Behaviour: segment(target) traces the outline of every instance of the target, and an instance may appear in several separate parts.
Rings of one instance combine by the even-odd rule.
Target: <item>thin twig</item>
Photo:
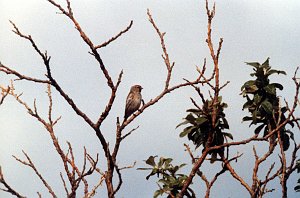
[[[53,198],[57,198],[56,194],[54,192],[51,187],[46,181],[43,177],[39,172],[30,158],[26,152],[22,150],[22,151],[25,156],[27,160],[28,161],[24,161],[20,159],[15,156],[13,156],[16,160],[25,165],[31,167],[34,171],[36,175],[37,175],[44,185],[46,187]]]
[[[4,185],[5,189],[1,188],[0,189],[1,190],[5,192],[7,192],[19,198],[26,198],[26,197],[22,195],[12,188],[6,181],[3,174],[1,166],[0,167],[0,183]]]
[[[123,34],[127,32],[132,26],[133,25],[133,21],[131,20],[129,25],[123,30],[119,32],[116,36],[114,36],[107,41],[99,45],[95,46],[95,49],[98,49],[106,46],[117,39]]]

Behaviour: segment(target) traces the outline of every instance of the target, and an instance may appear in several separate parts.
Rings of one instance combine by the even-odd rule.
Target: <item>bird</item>
[[[139,85],[133,85],[131,88],[126,100],[125,112],[124,116],[124,120],[125,120],[136,111],[138,110],[141,104],[142,100],[141,90],[144,89]]]

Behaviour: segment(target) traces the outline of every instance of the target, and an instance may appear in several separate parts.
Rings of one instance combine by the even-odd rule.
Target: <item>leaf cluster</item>
[[[281,107],[279,102],[279,98],[277,95],[277,90],[283,90],[283,86],[278,83],[270,83],[269,77],[274,74],[282,74],[286,75],[287,74],[283,71],[272,69],[269,63],[269,58],[262,64],[255,62],[249,62],[245,64],[252,66],[254,73],[249,74],[253,77],[256,77],[256,79],[245,82],[241,89],[242,93],[240,94],[247,99],[243,106],[243,110],[248,109],[251,115],[252,116],[245,116],[242,121],[251,121],[250,125],[254,124],[255,125],[259,124],[259,126],[255,129],[254,133],[259,134],[263,129],[265,137],[269,132],[275,129],[279,124],[287,120],[285,114],[287,110],[286,106]],[[284,125],[280,130],[280,134],[283,144],[284,150],[288,150],[290,143],[290,138],[294,138],[292,132],[288,130],[287,131]],[[288,123],[293,127],[295,125],[291,122]]]
[[[151,166],[151,168],[138,168],[138,170],[151,170],[151,173],[146,177],[147,181],[151,176],[158,175],[156,176],[160,178],[158,181],[159,189],[155,191],[154,196],[154,198],[155,198],[166,193],[170,195],[175,196],[178,194],[182,187],[187,177],[187,175],[177,173],[177,171],[181,168],[187,164],[175,165],[171,163],[173,159],[169,158],[160,157],[158,162],[156,164],[155,159],[158,156],[150,156],[146,161],[145,159],[146,164],[147,164]]]
[[[187,111],[189,114],[184,118],[184,122],[180,123],[177,127],[184,125],[189,125],[180,133],[180,137],[187,136],[189,140],[193,142],[196,147],[197,148],[202,145],[204,149],[210,146],[223,145],[225,136],[230,137],[228,138],[233,139],[233,137],[230,133],[222,132],[226,129],[229,129],[229,125],[227,120],[225,116],[224,109],[228,107],[227,103],[222,102],[222,98],[220,95],[216,104],[213,103],[213,100],[206,100],[201,108],[193,109],[188,109]],[[216,114],[216,122],[213,126],[213,109],[215,108],[217,109]],[[212,141],[210,145],[207,145],[209,134],[212,134]],[[220,149],[220,150],[210,153],[216,155],[216,153],[225,151],[224,148]]]

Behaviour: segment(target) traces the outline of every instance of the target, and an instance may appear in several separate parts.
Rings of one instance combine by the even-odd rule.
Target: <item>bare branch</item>
[[[88,193],[87,198],[95,197],[93,196],[96,194],[96,190],[101,186],[102,186],[102,184],[105,179],[105,175],[103,174],[100,178],[98,182],[91,191],[92,192]]]
[[[37,193],[39,197],[39,198],[43,198],[42,197],[41,193],[37,192]]]
[[[274,168],[275,164],[275,161],[270,167],[266,175],[265,180],[266,182],[269,178],[271,173]],[[262,181],[261,183],[262,187],[261,188],[261,192],[262,194],[266,193],[266,186],[268,182],[263,183]]]
[[[61,172],[60,173],[60,177],[63,183],[64,188],[67,195],[68,196],[69,196],[69,192],[67,188],[66,183]]]
[[[165,88],[163,89],[167,90],[169,86],[170,81],[173,67],[174,67],[175,63],[175,62],[170,63],[169,54],[168,56],[167,50],[165,44],[164,37],[166,33],[164,32],[162,33],[157,26],[154,21],[151,14],[149,9],[147,9],[147,14],[149,18],[150,23],[152,24],[158,35],[160,39],[161,43],[161,45],[163,52],[162,58],[163,58],[168,72],[165,84]]]
[[[97,128],[99,128],[100,127],[102,123],[108,115],[112,107],[113,103],[115,99],[117,90],[121,82],[122,77],[123,73],[123,70],[122,70],[119,75],[118,78],[116,85],[114,89],[112,89],[111,95],[107,105],[105,108],[105,109],[102,113],[98,119],[98,120],[94,127]]]
[[[3,174],[1,166],[0,167],[0,183],[4,185],[5,189],[0,188],[0,190],[5,191],[3,192],[7,192],[19,198],[25,198],[27,197],[23,196],[20,194],[9,185],[6,181]]]
[[[120,170],[116,164],[115,167],[115,168],[118,175],[119,182],[116,188],[113,193],[113,196],[118,192],[123,182],[122,177]]]
[[[44,63],[49,62],[51,57],[49,57],[47,56],[47,52],[43,53],[41,51],[37,46],[31,36],[32,35],[25,35],[21,33],[16,25],[11,21],[9,22],[12,24],[14,28],[13,32],[19,36],[29,41],[30,41],[30,42],[37,53],[43,58],[44,62]]]
[[[127,32],[132,26],[133,25],[133,21],[131,20],[129,25],[123,30],[119,32],[116,36],[114,36],[107,41],[99,45],[95,46],[95,49],[98,49],[106,46],[117,39],[123,34]]]
[[[51,82],[47,80],[43,80],[39,79],[26,76],[12,69],[11,69],[8,67],[0,63],[0,71],[5,73],[9,75],[13,75],[19,78],[17,79],[20,80],[25,80],[34,82],[39,83],[44,83],[48,84]]]
[[[260,164],[266,160],[273,152],[276,146],[276,143],[269,147],[268,153],[267,151],[260,159],[258,156],[256,151],[255,146],[253,146],[253,150],[255,158],[255,163],[252,174],[252,188],[253,192],[257,192],[260,189],[261,181],[259,180],[257,175]]]
[[[4,101],[5,97],[6,98],[10,91],[10,87],[9,86],[6,88],[5,88],[1,86],[0,85],[1,92],[0,105],[2,105]]]
[[[32,45],[37,53],[40,55],[44,62],[45,67],[46,65],[47,75],[49,81],[45,81],[31,78],[20,74],[17,72],[12,70],[5,67],[8,72],[15,75],[21,79],[25,79],[31,81],[50,84],[56,88],[56,89],[61,95],[69,104],[76,113],[81,117],[92,127],[94,127],[94,124],[87,115],[80,110],[74,102],[63,90],[57,82],[52,76],[50,66],[50,57],[48,57],[47,52],[43,54],[34,41],[30,35],[26,35],[22,34],[15,24],[11,22],[15,30],[14,31],[17,35],[29,41]]]
[[[254,194],[251,188],[245,181],[245,180],[240,177],[235,171],[232,167],[227,159],[223,158],[225,165],[233,177],[241,183],[241,185],[243,185],[248,191],[252,196]]]
[[[126,138],[128,136],[133,132],[139,128],[139,126],[135,127],[137,128],[134,128],[128,132],[128,133],[121,137],[122,140]]]
[[[54,198],[58,197],[56,195],[49,184],[46,181],[43,177],[39,172],[30,158],[26,152],[22,150],[23,153],[27,159],[27,161],[24,161],[20,159],[15,156],[13,156],[15,159],[24,165],[31,167],[34,171],[36,175],[37,175],[44,185],[48,190],[52,197]]]

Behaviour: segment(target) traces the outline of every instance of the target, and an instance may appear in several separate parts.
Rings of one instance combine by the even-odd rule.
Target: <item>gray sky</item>
[[[182,78],[195,79],[195,65],[202,65],[204,57],[208,58],[208,66],[212,66],[205,41],[207,20],[204,0],[198,1],[161,0],[163,1],[127,0],[120,1],[72,0],[73,11],[79,23],[95,44],[99,44],[107,40],[128,25],[130,20],[134,21],[132,29],[119,39],[100,51],[102,58],[115,81],[122,68],[125,72],[114,106],[103,127],[104,135],[113,142],[116,117],[123,116],[126,96],[132,84],[141,84],[144,88],[142,93],[145,103],[160,93],[164,85],[166,71],[161,55],[160,42],[152,26],[148,21],[146,12],[148,7],[159,28],[167,33],[165,37],[170,57],[175,63],[172,85],[183,82]],[[216,46],[220,37],[224,38],[220,61],[221,82],[232,81],[222,92],[224,100],[230,106],[226,110],[231,132],[236,140],[251,136],[253,132],[246,123],[241,123],[241,117],[246,113],[241,111],[243,100],[239,94],[241,85],[250,77],[251,68],[245,65],[244,61],[257,61],[262,62],[269,56],[272,67],[287,71],[288,76],[280,76],[275,80],[287,86],[280,94],[289,101],[295,90],[291,79],[295,69],[299,64],[300,38],[300,1],[294,0],[216,0],[216,15],[213,25],[213,37]],[[53,74],[63,88],[94,121],[104,107],[109,96],[109,90],[106,86],[106,82],[95,61],[88,53],[88,49],[69,20],[62,15],[56,14],[57,9],[44,0],[0,0],[0,62],[26,75],[44,78],[45,69],[41,60],[29,43],[13,34],[8,20],[12,20],[26,34],[31,34],[40,48],[48,51],[52,58],[51,63]],[[65,196],[59,177],[62,165],[46,131],[17,103],[9,97],[0,108],[0,163],[8,181],[21,193],[34,198],[37,190],[47,197],[47,192],[30,169],[16,162],[10,155],[22,157],[22,149],[27,152],[60,197]],[[193,106],[188,98],[196,96],[193,88],[184,88],[172,93],[150,108],[128,126],[127,131],[139,125],[139,129],[122,143],[118,161],[120,166],[127,166],[137,160],[137,167],[146,167],[142,160],[151,155],[156,155],[175,158],[175,163],[190,163],[189,155],[184,151],[183,143],[188,141],[177,137],[181,129],[174,129],[185,115],[185,110]],[[78,161],[82,161],[83,148],[84,144],[92,155],[100,151],[100,164],[105,164],[99,141],[84,121],[76,115],[63,99],[53,89],[54,109],[54,116],[63,116],[56,128],[56,133],[61,144],[66,148],[65,141],[70,141],[75,149]],[[145,180],[146,172],[133,169],[124,172],[124,183],[117,197],[151,197],[157,188],[156,178]],[[17,92],[23,92],[22,98],[32,106],[35,97],[40,113],[46,116],[47,95],[45,86],[17,80],[15,87]],[[226,173],[218,181],[212,191],[212,197],[239,197],[248,193]],[[252,144],[237,149],[245,154],[237,164],[233,164],[239,174],[250,181],[253,164]],[[202,168],[209,178],[220,169],[219,165],[205,163]],[[297,197],[293,189],[299,175],[293,175],[288,183],[289,197]],[[199,197],[203,196],[204,183],[194,181]],[[2,74],[0,80],[1,85],[9,83],[9,78]],[[266,197],[280,197],[280,189]],[[89,179],[91,185],[97,181],[95,177]],[[268,188],[278,188],[278,181]],[[0,192],[0,197],[10,197],[6,193]],[[269,162],[278,160],[275,155]],[[232,156],[238,150],[232,148]],[[65,5],[65,0],[56,1]],[[267,148],[258,148],[262,153]],[[103,187],[98,194],[105,192]]]

